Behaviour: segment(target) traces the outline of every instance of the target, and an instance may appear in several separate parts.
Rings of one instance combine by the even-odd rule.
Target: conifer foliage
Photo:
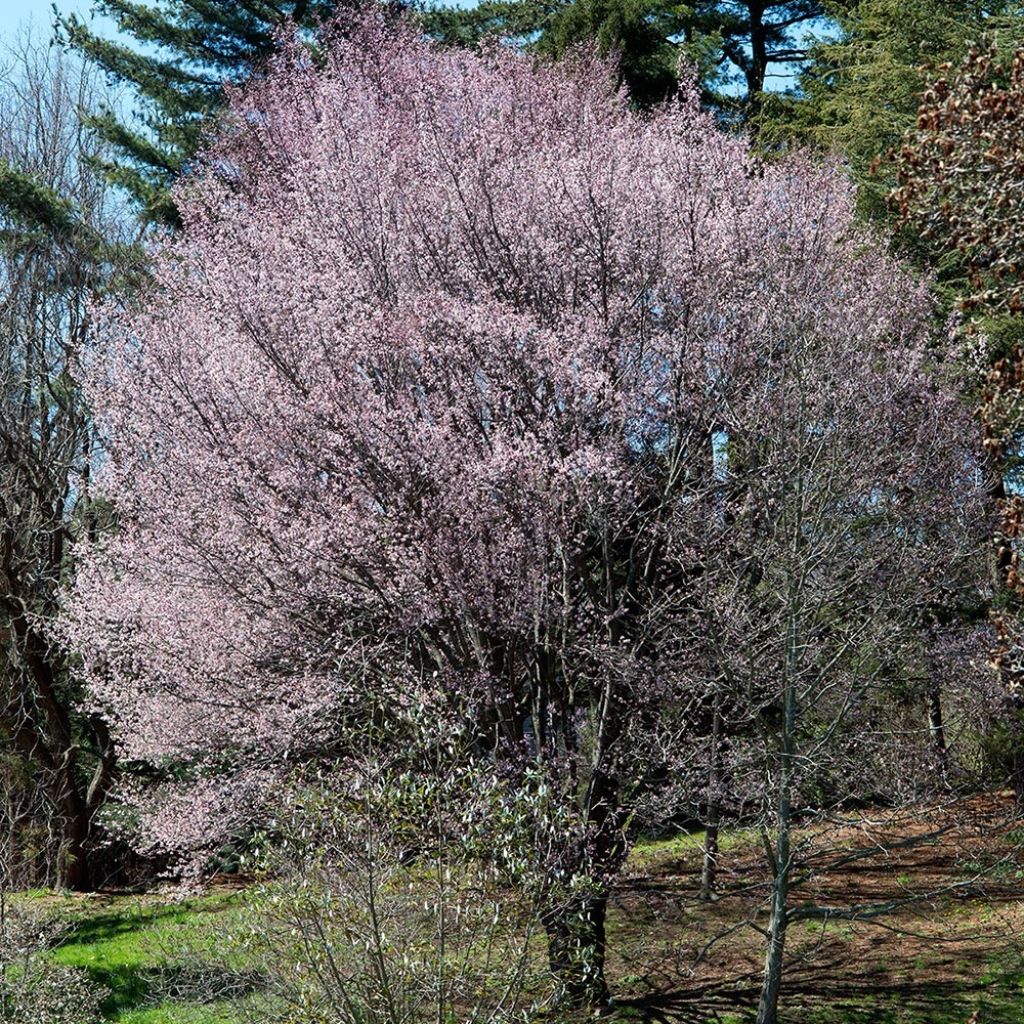
[[[443,7],[425,14],[427,28],[439,37],[460,44],[478,42],[486,35],[515,36],[548,57],[560,57],[578,46],[594,41],[605,55],[613,56],[634,103],[642,107],[660,102],[675,94],[680,57],[699,68],[705,99],[731,120],[748,118],[760,112],[762,96],[773,75],[788,75],[808,57],[809,34],[827,14],[823,0],[743,0],[736,2],[705,0],[683,5],[654,0],[575,0],[571,3],[552,3],[541,0],[487,0],[469,9]]]
[[[772,122],[765,131],[769,141],[798,137],[844,157],[859,187],[861,211],[876,217],[885,217],[887,196],[896,183],[892,163],[880,159],[915,125],[921,99],[935,66],[960,62],[985,33],[998,30],[1010,37],[1020,34],[1020,0],[861,0],[826,4],[832,21],[828,31],[818,31],[792,103],[772,102]]]
[[[132,103],[126,115],[112,107],[88,117],[88,122],[115,151],[104,165],[111,182],[128,190],[148,220],[174,227],[180,222],[169,189],[195,155],[213,116],[223,107],[225,83],[238,83],[259,69],[277,46],[277,34],[286,24],[301,28],[317,25],[338,6],[336,0],[165,0],[155,4],[126,0],[97,0],[93,10],[110,18],[130,43],[95,32],[88,20],[72,14],[59,17],[58,31],[71,48],[113,79],[130,86]]]

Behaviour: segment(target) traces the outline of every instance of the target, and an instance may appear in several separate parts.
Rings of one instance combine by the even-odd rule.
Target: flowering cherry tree
[[[737,583],[746,519],[723,509],[723,488],[794,557],[777,567],[772,617],[750,613],[751,629],[789,628],[814,614],[792,611],[785,582],[811,550],[816,571],[839,570],[829,602],[872,594],[871,614],[900,622],[922,588],[926,526],[954,497],[956,404],[926,370],[926,294],[853,226],[850,191],[835,172],[797,160],[755,168],[742,141],[719,133],[690,95],[646,118],[634,114],[600,61],[552,69],[499,49],[479,55],[443,50],[370,15],[327,46],[321,68],[299,51],[284,54],[267,77],[235,96],[225,133],[178,195],[186,229],[157,255],[154,289],[133,308],[106,316],[104,358],[91,369],[91,394],[108,447],[101,477],[122,529],[87,550],[65,617],[97,704],[107,712],[127,758],[175,761],[189,786],[167,794],[148,818],[152,838],[177,849],[256,814],[269,783],[291,764],[344,748],[359,733],[394,739],[402,716],[429,709],[439,735],[454,728],[515,787],[538,784],[575,822],[548,863],[552,879],[588,878],[544,913],[552,969],[571,1002],[603,1000],[606,889],[625,855],[633,815],[675,772],[673,740],[704,716],[711,675],[703,634],[724,593],[742,594],[727,627],[736,636],[758,581]],[[808,530],[831,516],[841,525],[803,549],[801,515]],[[771,650],[804,659],[792,638]],[[812,672],[802,659],[791,686]]]

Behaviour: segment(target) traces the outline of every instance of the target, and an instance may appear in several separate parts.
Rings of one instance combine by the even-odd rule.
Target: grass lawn
[[[987,832],[974,821],[972,835],[985,837],[980,852],[954,833],[898,855],[880,855],[830,873],[826,863],[814,870],[795,897],[839,905],[921,890],[971,875],[976,857],[998,856],[1000,867],[978,887],[966,886],[900,910],[881,921],[795,921],[789,929],[783,1019],[789,1024],[1020,1024],[1024,1019],[1024,871],[1006,856],[1007,837]],[[763,938],[752,926],[762,922],[764,864],[756,835],[738,830],[722,837],[721,898],[710,906],[697,900],[702,848],[699,833],[639,843],[615,892],[609,920],[609,976],[617,1001],[613,1021],[679,1021],[685,1024],[746,1024],[752,1017],[762,960]],[[43,901],[73,924],[68,936],[50,955],[63,964],[81,968],[109,991],[104,1009],[108,1020],[131,1024],[249,1024],[260,1017],[247,1012],[246,985],[254,983],[240,954],[231,950],[228,938],[244,906],[245,891],[219,888],[200,898],[179,900],[170,895],[107,895],[83,897],[36,893],[23,898]],[[192,949],[208,967],[198,984],[179,952]],[[849,845],[840,834],[831,847],[841,852]]]
[[[136,895],[81,897],[38,894],[31,898],[43,899],[74,925],[66,938],[51,954],[61,964],[81,968],[108,991],[103,1008],[107,1019],[125,1024],[236,1024],[241,1018],[232,1000],[208,1000],[206,993],[192,992],[176,958],[183,949],[203,949],[215,940],[217,930],[225,931],[239,911],[244,895],[237,890],[216,890],[204,896],[186,900]]]

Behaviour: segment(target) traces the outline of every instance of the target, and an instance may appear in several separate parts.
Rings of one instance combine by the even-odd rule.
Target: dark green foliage
[[[0,245],[5,251],[22,252],[42,246],[74,254],[77,273],[90,277],[95,287],[127,284],[139,278],[143,271],[140,252],[134,244],[128,241],[105,237],[73,203],[28,173],[0,160]]]
[[[915,125],[920,98],[928,82],[927,67],[961,60],[972,42],[995,29],[1008,38],[1024,32],[1020,0],[858,0],[854,3],[825,0],[836,31],[819,37],[799,81],[800,98],[773,98],[764,115],[763,137],[774,144],[794,139],[837,154],[847,161],[858,185],[862,212],[871,217],[886,217],[886,200],[895,183],[895,168],[881,159]]]
[[[618,53],[622,77],[637,105],[647,106],[669,97],[676,88],[679,61],[682,56],[697,66],[706,99],[730,119],[757,115],[770,76],[805,60],[809,31],[826,16],[824,0],[699,0],[689,3],[672,3],[661,0],[573,0],[561,3],[550,0],[490,0],[471,10],[448,8],[426,12],[425,23],[429,32],[450,42],[467,45],[491,33],[517,39],[546,56],[559,57],[571,48],[594,40],[603,53]]]
[[[76,15],[58,15],[58,34],[69,46],[111,78],[130,87],[136,104],[129,117],[108,106],[88,118],[88,123],[111,148],[112,154],[102,166],[109,181],[126,189],[136,199],[146,220],[176,227],[179,218],[169,188],[190,162],[223,101],[225,83],[238,83],[254,72],[274,50],[276,34],[288,21],[305,28],[314,26],[341,6],[336,0],[160,0],[152,5],[134,0],[96,0],[93,10],[110,17],[131,43],[118,42],[98,34]]]
[[[66,239],[73,237],[85,229],[69,201],[29,175],[5,163],[0,163],[0,206],[8,216],[23,224],[37,227],[53,236]]]

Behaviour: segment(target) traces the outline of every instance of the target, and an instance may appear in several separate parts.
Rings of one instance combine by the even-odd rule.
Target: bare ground
[[[787,935],[788,959],[782,1019],[788,1022],[912,1022],[918,1024],[1021,1024],[1024,1019],[1024,833],[1012,794],[994,794],[899,813],[863,812],[800,831],[797,855],[799,867],[792,906],[832,911],[832,918],[794,920]],[[747,833],[721,856],[721,898],[710,905],[697,900],[702,855],[699,839],[658,844],[637,853],[615,895],[609,928],[611,977],[624,1017],[691,1022],[746,1019],[756,1001],[763,954],[767,861],[756,834]]]

